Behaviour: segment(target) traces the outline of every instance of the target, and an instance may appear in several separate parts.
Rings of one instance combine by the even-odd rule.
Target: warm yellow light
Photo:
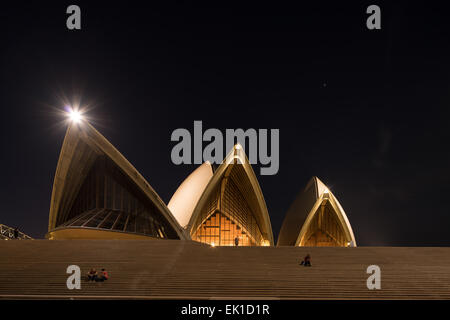
[[[262,240],[261,245],[264,246],[270,246],[270,242],[267,240]]]
[[[329,193],[329,192],[328,188],[325,188],[324,192],[322,193],[327,194]]]
[[[210,244],[212,245],[210,246],[215,247],[215,243],[214,242]]]

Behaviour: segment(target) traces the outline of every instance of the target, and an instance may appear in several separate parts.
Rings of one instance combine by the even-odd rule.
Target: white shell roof
[[[174,193],[167,206],[180,225],[184,228],[188,225],[194,209],[197,203],[200,198],[213,175],[212,165],[207,161],[200,166],[195,170],[185,179]]]

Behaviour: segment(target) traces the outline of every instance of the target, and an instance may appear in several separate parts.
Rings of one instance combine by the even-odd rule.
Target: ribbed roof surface
[[[344,210],[335,196],[318,177],[312,177],[304,189],[299,193],[294,201],[289,208],[284,219],[278,238],[277,245],[283,246],[288,245],[293,246],[298,244],[299,236],[307,220],[309,216],[315,213],[311,211],[313,208],[323,195],[327,195],[335,206],[335,211],[341,222],[343,228],[345,228],[348,232],[349,242],[351,239],[352,246],[356,246],[356,242],[354,238],[353,231]]]
[[[284,219],[278,238],[277,245],[295,245],[295,243],[302,227],[307,217],[319,196],[317,178],[313,176],[309,181],[305,188],[299,193],[289,208]]]
[[[77,197],[79,191],[85,180],[88,176],[97,159],[101,156],[107,158],[124,176],[129,182],[145,200],[151,204],[153,211],[158,212],[163,222],[175,233],[177,238],[185,239],[185,233],[162,200],[156,192],[139,172],[134,167],[114,146],[91,125],[86,121],[79,123],[71,123],[67,129],[62,148],[60,154],[54,179],[50,208],[48,230],[50,232],[70,219],[70,211]]]

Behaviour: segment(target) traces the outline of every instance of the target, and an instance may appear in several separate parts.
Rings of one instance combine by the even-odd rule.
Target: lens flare
[[[76,123],[80,123],[83,118],[81,112],[77,111],[79,110],[70,109],[68,113],[68,115],[71,121],[75,122]]]

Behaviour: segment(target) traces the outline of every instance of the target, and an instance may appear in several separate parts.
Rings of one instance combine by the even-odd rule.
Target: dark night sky
[[[183,5],[144,7],[139,2],[116,5],[112,1],[94,5],[88,2],[62,2],[52,6],[40,1],[32,5],[2,6],[0,13],[1,52],[0,56],[1,154],[0,162],[2,170],[0,223],[15,226],[34,237],[42,238],[47,231],[48,213],[54,174],[65,131],[64,117],[54,111],[64,107],[61,97],[73,98],[81,94],[82,103],[93,107],[88,114],[93,124],[143,175],[166,203],[181,181],[196,167],[171,163],[171,132],[177,128],[193,129],[193,120],[202,120],[204,128],[280,128],[280,172],[273,176],[260,176],[258,166],[254,167],[267,203],[276,240],[285,213],[297,194],[314,174],[330,187],[345,209],[359,245],[450,246],[450,214],[447,200],[450,193],[449,145],[450,85],[450,23],[447,9],[429,2],[366,2],[332,1],[311,5],[296,0],[297,5],[256,2],[244,8],[240,2],[214,1],[204,4],[195,1]],[[82,9],[82,31],[69,31],[66,27],[66,7],[77,3]],[[382,9],[382,30],[370,31],[366,28],[366,6],[376,3]]]

